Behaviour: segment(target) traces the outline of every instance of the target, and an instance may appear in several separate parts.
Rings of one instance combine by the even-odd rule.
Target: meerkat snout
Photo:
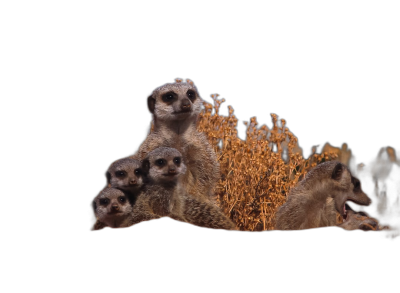
[[[190,103],[189,99],[184,99],[181,104],[181,110],[184,111],[190,111],[191,107],[191,101]]]
[[[136,185],[137,183],[137,181],[133,179],[134,180],[130,180],[129,183],[129,185]]]

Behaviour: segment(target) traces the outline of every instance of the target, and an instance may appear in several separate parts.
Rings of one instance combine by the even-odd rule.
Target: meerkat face
[[[106,173],[107,181],[110,187],[118,188],[124,190],[128,191],[132,191],[139,190],[143,186],[145,179],[145,175],[141,167],[139,160],[125,158],[118,160],[111,165]]]
[[[98,196],[94,199],[93,204],[93,208],[97,219],[102,222],[109,226],[114,227],[117,220],[125,217],[132,212],[132,199],[129,198],[127,194],[120,190],[113,188],[107,187],[102,190]]]
[[[162,147],[156,149],[149,153],[147,157],[143,162],[143,170],[148,170],[148,174],[149,178],[155,182],[161,183],[166,182],[176,182],[180,176],[182,176],[186,171],[186,167],[183,161],[181,153],[177,150],[173,148]]]
[[[345,202],[349,200],[361,205],[369,205],[371,202],[370,198],[365,194],[361,188],[361,184],[360,180],[356,178],[351,174],[349,169],[345,165],[341,163],[335,162],[335,165],[331,177],[333,185],[332,187],[335,201],[335,205],[336,209],[342,216],[345,220],[347,214]]]
[[[185,83],[169,83],[171,84],[166,84],[154,90],[151,96],[148,97],[148,107],[151,113],[158,119],[166,121],[175,121],[184,120],[193,117],[197,117],[201,110],[202,100],[199,95],[197,89],[193,84]]]

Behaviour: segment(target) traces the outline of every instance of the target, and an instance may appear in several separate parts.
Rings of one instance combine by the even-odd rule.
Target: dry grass
[[[226,100],[218,99],[218,95],[211,95],[214,101],[214,105],[204,102],[205,109],[201,113],[198,129],[206,134],[216,153],[220,164],[221,176],[216,189],[217,203],[236,224],[239,229],[250,231],[274,230],[275,216],[277,208],[283,204],[290,189],[313,167],[319,163],[334,159],[338,156],[332,153],[312,154],[307,160],[300,154],[296,136],[288,130],[284,119],[278,120],[277,114],[271,114],[273,125],[272,129],[268,129],[265,125],[259,127],[255,117],[251,118],[249,123],[245,123],[247,127],[245,141],[237,137],[237,124],[238,120],[235,116],[233,108],[229,106],[229,115],[225,116],[219,114],[220,105]]]

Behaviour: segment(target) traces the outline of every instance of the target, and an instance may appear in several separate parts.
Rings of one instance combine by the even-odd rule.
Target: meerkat
[[[93,230],[99,230],[105,227],[119,228],[128,227],[141,222],[144,221],[161,218],[161,217],[150,212],[146,200],[140,195],[135,195],[120,189],[109,187],[105,187],[93,201],[92,206],[97,220],[92,229]]]
[[[276,215],[276,230],[295,230],[331,226],[336,226],[336,212],[339,212],[342,217],[346,220],[346,208],[345,203],[349,200],[361,205],[369,205],[371,202],[370,198],[362,191],[360,182],[357,178],[353,177],[349,169],[343,164],[337,161],[329,161],[318,165],[308,172],[303,180],[298,183],[289,193],[287,202],[280,207]]]
[[[338,225],[337,226],[347,230],[354,230],[358,229],[366,231],[371,231],[369,230],[377,231],[382,229],[377,220],[373,218],[370,217],[367,213],[363,212],[355,212],[351,207],[346,204],[345,206],[346,212],[346,219],[344,219],[344,222]]]
[[[221,210],[210,202],[203,201],[187,196],[186,190],[181,183],[181,181],[187,169],[181,153],[177,149],[164,147],[160,147],[150,152],[143,162],[143,167],[148,177],[148,183],[145,187],[144,196],[148,201],[148,205],[151,209],[151,212],[160,216],[168,216],[175,219],[204,227],[233,230],[235,226],[231,220],[223,214]]]
[[[97,219],[98,220],[94,226],[92,230],[97,230],[107,226],[115,228],[123,227],[127,227],[131,225],[131,219],[132,207],[134,203],[132,197],[125,192],[116,188],[106,187],[96,197],[93,202],[93,209]]]
[[[196,198],[204,200],[213,200],[214,190],[220,176],[219,165],[215,152],[209,143],[205,134],[198,131],[197,128],[198,117],[202,107],[202,100],[198,93],[197,89],[192,81],[184,82],[180,81],[175,83],[169,83],[155,89],[147,99],[148,109],[153,115],[153,130],[148,136],[139,148],[138,152],[130,158],[144,160],[151,151],[159,147],[170,147],[178,149],[182,154],[185,159],[187,171],[184,175],[181,183],[185,188],[188,194]]]
[[[106,172],[107,184],[112,187],[121,189],[127,191],[134,192],[138,192],[143,186],[145,184],[146,178],[143,173],[141,166],[141,161],[129,158],[123,158],[112,163]]]

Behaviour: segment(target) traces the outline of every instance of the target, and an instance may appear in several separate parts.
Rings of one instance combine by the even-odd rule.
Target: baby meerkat
[[[143,169],[148,171],[148,184],[145,188],[144,197],[147,198],[152,212],[160,216],[168,216],[175,219],[191,223],[192,224],[204,227],[234,230],[235,226],[231,220],[222,213],[222,211],[211,203],[195,199],[187,196],[185,188],[181,184],[181,180],[187,169],[184,163],[181,153],[174,148],[160,147],[150,152],[143,162]]]
[[[115,228],[123,227],[127,227],[132,225],[131,214],[132,213],[133,199],[130,195],[125,192],[121,190],[109,187],[105,187],[93,201],[93,207],[97,220],[98,220],[92,230],[97,230],[107,226]]]
[[[177,150],[172,148],[162,147],[151,151],[143,162],[143,168],[148,175],[148,183],[145,188],[144,197],[147,199],[152,212],[160,216],[180,215],[183,208],[182,197],[185,191],[179,181],[186,171],[186,167],[182,160],[182,154]]]
[[[136,192],[140,190],[143,186],[146,179],[141,168],[141,164],[139,160],[127,158],[122,159],[118,160],[111,164],[106,173],[107,181],[108,185],[112,187],[121,189],[127,191]]]
[[[215,152],[209,143],[205,134],[198,131],[197,128],[198,117],[202,106],[202,100],[198,93],[197,89],[192,82],[177,82],[166,84],[157,88],[153,92],[148,98],[148,107],[153,116],[153,121],[154,129],[142,144],[136,154],[131,157],[144,160],[151,151],[161,147],[170,147],[178,149],[182,154],[185,159],[187,171],[184,175],[181,183],[185,188],[188,194],[197,198],[208,200],[213,199],[214,189],[218,180],[220,175],[219,168]]]
[[[369,205],[371,202],[370,198],[362,191],[360,181],[351,175],[350,170],[343,164],[337,161],[329,161],[318,165],[307,173],[304,179],[297,184],[294,188],[290,190],[287,202],[280,207],[276,215],[276,230],[295,230],[331,226],[336,226],[336,212],[339,212],[342,217],[346,220],[346,210],[345,203],[349,200],[361,205]]]

